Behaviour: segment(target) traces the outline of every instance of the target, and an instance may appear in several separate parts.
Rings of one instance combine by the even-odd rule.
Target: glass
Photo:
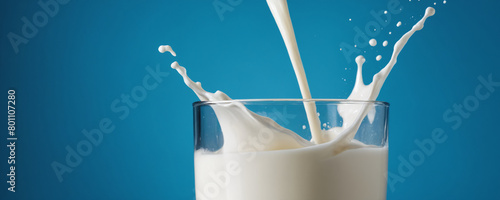
[[[194,114],[195,180],[197,200],[286,200],[355,200],[386,199],[388,142],[388,103],[377,101],[366,101],[323,99],[306,100],[298,99],[266,99],[262,100],[237,100],[210,102],[193,102]],[[310,143],[312,136],[304,107],[304,103],[315,103],[322,130],[321,137],[327,141],[321,144]],[[339,108],[345,110],[366,110],[366,116],[357,112],[356,116],[363,117],[353,139],[347,139],[348,143],[337,140],[349,127],[358,125],[342,118],[339,113]],[[347,127],[341,128],[345,122]]]

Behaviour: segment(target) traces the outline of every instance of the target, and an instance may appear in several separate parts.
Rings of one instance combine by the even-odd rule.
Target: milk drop
[[[169,53],[170,51],[171,55],[176,56],[176,54],[171,47],[172,46],[166,45],[163,45],[159,46],[158,50],[160,53],[164,53],[168,51]]]

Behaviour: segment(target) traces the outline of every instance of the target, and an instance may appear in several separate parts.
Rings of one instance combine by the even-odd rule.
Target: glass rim
[[[302,102],[300,103],[307,102],[325,102],[339,104],[369,104],[380,105],[388,107],[391,105],[388,102],[372,100],[360,100],[338,99],[295,99],[285,98],[283,99],[236,99],[217,101],[197,101],[192,103],[193,107],[208,105],[231,104],[229,103],[239,102],[244,103],[249,102],[247,103],[264,102],[275,102],[273,103],[282,102]]]

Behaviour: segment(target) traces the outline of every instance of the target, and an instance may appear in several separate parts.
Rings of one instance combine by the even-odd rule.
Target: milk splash
[[[283,199],[292,200],[315,199],[347,199],[351,200],[386,199],[387,146],[381,147],[370,146],[353,139],[363,119],[373,120],[375,112],[371,103],[355,104],[338,104],[338,112],[344,121],[342,127],[333,127],[327,130],[321,130],[314,102],[311,98],[285,0],[267,0],[270,8],[281,32],[293,65],[305,103],[305,108],[311,130],[312,141],[305,140],[294,132],[279,125],[271,119],[257,114],[249,110],[239,101],[234,101],[221,91],[211,93],[204,90],[199,82],[192,81],[187,74],[186,69],[174,61],[171,65],[182,77],[186,85],[203,101],[217,102],[217,106],[212,106],[221,127],[224,140],[223,146],[215,152],[208,152],[202,149],[195,152],[195,179],[197,199],[236,200],[266,200]],[[357,69],[356,81],[348,100],[374,101],[379,94],[383,84],[397,61],[397,57],[411,36],[417,31],[422,29],[427,18],[435,14],[434,8],[429,7],[421,20],[417,23],[395,43],[390,61],[384,68],[374,75],[370,84],[365,85],[362,76],[362,69],[365,59],[362,55],[356,57]],[[266,134],[268,139],[257,151],[238,148],[247,143],[260,134]],[[240,174],[231,176],[226,173],[227,166],[236,164],[241,165]],[[163,53],[168,51],[175,57],[175,53],[170,46],[160,46],[159,51]],[[248,155],[254,155],[251,162],[248,162]],[[364,192],[355,192],[354,188]],[[222,183],[220,177],[225,177]]]
[[[374,114],[371,104],[355,105],[340,105],[338,111],[343,120],[343,127],[334,127],[326,131],[320,129],[320,122],[316,113],[315,104],[309,101],[305,105],[310,126],[313,137],[313,141],[309,141],[305,140],[293,132],[280,126],[275,122],[269,118],[260,116],[245,108],[243,104],[235,101],[222,108],[215,109],[216,115],[220,122],[225,141],[222,152],[241,152],[236,146],[242,142],[245,142],[245,138],[255,135],[255,130],[262,130],[271,131],[276,136],[273,140],[263,151],[267,150],[290,149],[304,147],[325,142],[333,148],[334,154],[338,154],[350,146],[356,132],[365,116],[372,118]],[[385,80],[396,63],[399,54],[410,38],[415,32],[422,29],[427,18],[435,14],[434,8],[428,7],[423,18],[412,27],[412,29],[405,34],[395,43],[393,52],[389,63],[381,70],[373,76],[372,82],[368,85],[364,85],[362,74],[362,67],[365,61],[363,56],[356,57],[357,69],[356,81],[352,91],[348,98],[350,100],[374,101],[378,96]],[[309,99],[311,98],[294,35],[288,11],[287,5],[285,0],[267,0],[269,6],[281,31],[297,76],[304,99]],[[183,78],[186,85],[193,90],[201,101],[228,101],[232,99],[220,90],[213,93],[208,92],[203,89],[200,82],[193,82],[188,76],[185,68],[174,62],[171,68],[176,69]],[[173,55],[175,54],[170,46],[160,46],[160,52],[170,51]],[[315,130],[314,126],[320,130]]]
[[[372,82],[368,85],[364,85],[362,74],[362,67],[365,61],[366,61],[364,57],[360,55],[355,60],[358,68],[354,87],[348,99],[351,100],[357,100],[372,101],[376,100],[387,77],[397,61],[397,57],[412,35],[417,31],[422,29],[427,18],[435,14],[435,9],[428,6],[422,19],[413,26],[411,30],[404,34],[395,44],[391,58],[388,64],[381,70],[373,76]],[[341,105],[338,109],[340,116],[343,118],[344,124],[341,129],[334,129],[338,132],[341,131],[339,138],[334,138],[334,141],[343,141],[343,144],[352,140],[362,120],[368,113],[371,107],[368,103],[363,105]],[[367,116],[370,120],[374,114],[372,110],[372,114]]]
[[[224,138],[224,145],[219,151],[219,153],[238,152],[243,152],[247,151],[238,147],[242,144],[248,142],[253,138],[260,133],[268,134],[271,139],[266,144],[261,150],[266,151],[286,149],[292,149],[304,147],[313,145],[312,143],[304,139],[292,131],[280,126],[270,118],[258,115],[255,113],[249,110],[240,102],[235,101],[225,105],[213,107],[220,124]],[[185,83],[190,89],[192,89],[201,101],[227,101],[232,100],[226,94],[220,91],[213,93],[208,92],[203,89],[200,82],[193,82],[188,76],[185,68],[175,62],[170,66],[174,69],[182,76]]]

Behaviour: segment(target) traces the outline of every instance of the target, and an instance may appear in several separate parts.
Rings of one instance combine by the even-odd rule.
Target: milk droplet
[[[352,21],[351,17],[350,19],[349,17],[349,21]]]
[[[171,47],[172,46],[166,45],[162,45],[160,46],[159,46],[158,50],[160,53],[164,53],[168,51],[169,52],[174,56],[176,56],[176,54]]]
[[[342,48],[340,48],[340,51],[342,51]]]
[[[392,34],[392,32],[389,32],[389,34]]]
[[[444,0],[443,3],[444,4],[446,4],[446,0]]]
[[[355,60],[356,63],[361,63],[362,65],[365,61],[365,58],[361,55],[360,55],[356,57]]]
[[[322,126],[325,127],[328,125],[325,123],[324,122]]]
[[[388,13],[386,9],[384,12],[384,14],[387,14]]]
[[[434,2],[434,5],[436,5],[436,2]]]
[[[401,26],[401,21],[397,22],[396,26],[398,27]]]
[[[374,39],[373,39],[369,40],[370,47],[371,46],[376,46],[377,45],[377,41]]]
[[[376,60],[379,61],[380,61],[382,57],[383,56],[379,55],[377,57],[376,55]]]
[[[303,125],[302,128],[303,129],[305,130],[306,129],[306,125]]]
[[[388,45],[388,41],[387,40],[383,42],[383,45],[384,47]]]
[[[435,9],[431,7],[428,7],[425,12],[425,15],[432,16],[435,14]],[[423,25],[422,26],[423,28]]]

